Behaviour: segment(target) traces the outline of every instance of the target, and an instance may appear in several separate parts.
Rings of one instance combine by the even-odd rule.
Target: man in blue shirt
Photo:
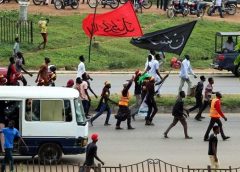
[[[28,152],[28,148],[26,144],[20,135],[18,130],[15,128],[14,127],[15,122],[12,120],[10,121],[9,122],[8,127],[1,130],[0,129],[0,133],[4,135],[4,144],[5,156],[3,160],[2,161],[2,165],[1,172],[5,172],[6,161],[9,161],[10,163],[10,172],[13,172],[13,163],[14,163],[12,155],[13,148],[14,142],[14,138],[16,137],[20,139],[26,147]]]

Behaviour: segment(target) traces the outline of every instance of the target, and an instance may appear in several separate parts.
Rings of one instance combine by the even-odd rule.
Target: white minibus
[[[79,92],[72,88],[59,87],[15,86],[0,86],[0,98],[2,111],[4,111],[3,115],[6,120],[1,122],[5,122],[6,126],[9,120],[15,120],[15,126],[20,132],[22,136],[29,148],[28,152],[22,143],[15,143],[13,155],[28,156],[34,156],[38,155],[41,161],[45,161],[46,163],[57,162],[62,158],[62,154],[69,155],[85,153],[85,149],[88,141],[88,126],[79,96]]]

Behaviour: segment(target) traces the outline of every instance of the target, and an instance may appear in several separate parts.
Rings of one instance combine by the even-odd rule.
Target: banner
[[[193,22],[188,23],[161,30],[154,32],[145,34],[141,37],[134,39],[133,37],[130,43],[140,48],[151,50],[167,52],[176,54],[180,55],[181,54],[194,27],[197,21],[193,21]]]
[[[93,35],[101,36],[122,37],[138,37],[143,35],[142,32],[138,19],[135,13],[131,3],[128,1],[127,3],[120,7],[110,12],[109,12],[102,14],[96,14],[95,19],[93,22],[94,16],[94,14],[90,14],[84,19],[82,23],[82,27],[84,31],[87,36],[91,37],[91,33],[93,30]]]

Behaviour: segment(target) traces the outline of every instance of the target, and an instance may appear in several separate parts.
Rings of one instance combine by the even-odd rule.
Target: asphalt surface
[[[165,139],[162,135],[172,121],[173,117],[169,114],[158,114],[154,119],[155,126],[144,126],[145,123],[142,117],[137,117],[135,121],[132,122],[132,126],[135,127],[135,130],[127,130],[126,122],[123,122],[121,126],[125,129],[123,130],[115,130],[115,123],[116,121],[112,115],[110,120],[111,126],[104,126],[105,115],[100,116],[94,123],[93,127],[89,126],[89,135],[95,132],[99,133],[98,152],[98,156],[104,161],[106,166],[118,166],[119,164],[126,165],[140,162],[149,158],[157,158],[172,164],[184,167],[188,165],[192,168],[205,168],[209,165],[208,150],[208,142],[203,142],[203,137],[209,123],[209,118],[206,117],[203,121],[199,122],[193,119],[194,113],[187,119],[188,125],[189,135],[193,137],[192,141],[184,139],[183,128],[179,122],[168,134],[169,138]],[[227,122],[223,121],[224,131],[226,135],[232,137],[228,140],[224,142],[219,134],[218,137],[219,141],[218,144],[218,156],[221,168],[227,168],[231,165],[233,167],[239,167],[240,147],[239,148],[240,136],[240,118],[238,114],[225,114],[228,118]],[[69,162],[73,163],[84,162],[85,155],[79,155],[75,156],[64,156],[63,160],[65,163]],[[207,116],[207,114],[203,115]]]
[[[110,81],[112,86],[111,90],[111,93],[120,93],[122,88],[122,84],[128,79],[130,79],[132,75],[128,74],[92,74],[93,81],[91,81],[91,85],[92,89],[96,92],[97,95],[100,95],[105,81]],[[214,89],[215,91],[219,91],[223,93],[224,94],[236,94],[240,93],[240,80],[232,75],[233,74],[220,74],[210,75],[208,74],[204,76],[208,77],[213,76],[214,80],[215,80]],[[167,80],[166,80],[162,86],[161,90],[161,94],[177,94],[180,81],[180,78],[175,74],[171,74]],[[75,80],[76,75],[74,74],[57,74],[56,86],[65,86],[68,79],[73,79]],[[29,85],[36,85],[35,81],[36,77],[36,74],[32,77],[25,75]],[[191,78],[193,85],[197,84],[199,80],[200,75],[199,74],[197,79]],[[134,90],[134,86],[132,86],[130,90],[132,94]],[[184,90],[187,90],[187,85],[185,82]],[[208,84],[206,80],[205,85]]]

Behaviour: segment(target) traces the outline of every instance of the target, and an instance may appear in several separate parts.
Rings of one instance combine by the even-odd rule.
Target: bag
[[[191,88],[190,89],[190,94],[187,96],[194,97],[195,97],[197,85],[195,85]]]
[[[139,110],[137,114],[138,115],[142,117],[146,117],[148,112],[148,105],[145,103],[146,99],[146,95],[141,105],[140,106]]]

